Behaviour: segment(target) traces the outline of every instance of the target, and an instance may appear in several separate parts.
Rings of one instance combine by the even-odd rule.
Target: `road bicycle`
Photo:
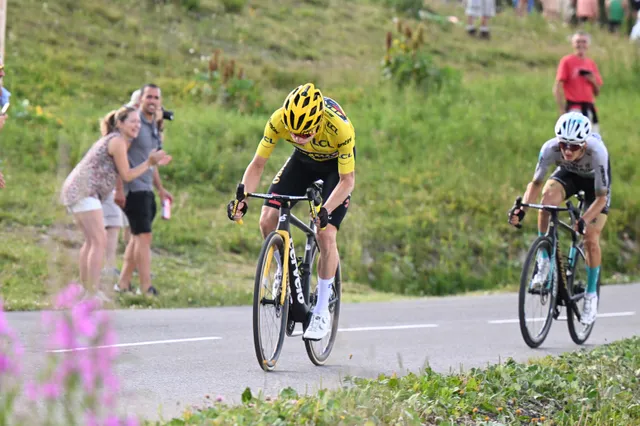
[[[546,234],[538,237],[531,245],[522,269],[519,294],[519,321],[521,333],[526,344],[532,348],[537,348],[544,342],[550,330],[553,320],[566,319],[559,316],[564,306],[570,336],[576,344],[584,344],[592,332],[595,322],[587,326],[580,321],[583,309],[583,300],[586,288],[586,263],[582,236],[573,229],[584,207],[584,192],[580,191],[576,196],[579,202],[578,207],[574,206],[570,199],[566,203],[566,208],[548,205],[522,203],[522,197],[518,197],[514,204],[516,208],[527,207],[546,211],[550,213],[550,225]],[[543,284],[535,285],[532,278],[538,273],[538,256],[545,256],[549,259],[550,269],[546,280]],[[571,242],[565,256],[560,247],[559,230],[566,230],[571,237]],[[532,313],[527,312],[527,301],[539,302],[540,310]],[[570,223],[568,224],[559,219],[559,212],[569,212]],[[597,289],[598,297],[600,292],[600,281],[598,278]],[[520,224],[516,227],[521,228]]]
[[[305,196],[294,196],[274,194],[244,193],[244,185],[240,184],[237,189],[236,200],[240,201],[245,198],[257,198],[277,201],[280,205],[278,225],[264,240],[258,259],[255,277],[253,307],[253,334],[256,357],[262,369],[273,372],[282,350],[285,336],[294,336],[296,324],[302,324],[303,332],[308,327],[317,298],[317,287],[311,292],[312,280],[320,253],[320,248],[316,236],[317,229],[315,220],[322,202],[322,181],[317,181],[308,188]],[[312,363],[318,366],[325,364],[333,348],[337,334],[340,310],[341,290],[341,268],[338,264],[329,299],[329,310],[331,317],[331,330],[323,339],[316,341],[303,339],[308,356]],[[290,212],[298,201],[308,201],[311,218],[308,226]],[[301,230],[306,236],[304,257],[296,257],[294,240],[291,230],[291,225]],[[269,336],[268,331],[276,331],[275,336]]]

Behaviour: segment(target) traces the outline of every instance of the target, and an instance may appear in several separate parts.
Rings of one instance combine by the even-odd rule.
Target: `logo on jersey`
[[[315,139],[313,139],[312,144],[313,145],[322,148],[334,148],[330,143],[328,140],[322,140],[318,141]]]
[[[326,109],[334,113],[335,114],[345,122],[348,122],[346,115],[340,106],[337,102],[330,98],[325,97],[324,99],[325,101],[325,105]]]
[[[351,153],[347,153],[345,154],[340,154],[339,157],[341,160],[347,160],[352,157]]]
[[[268,124],[270,128],[274,133],[278,133],[277,129],[275,127],[272,123],[270,119],[268,122]]]
[[[347,140],[343,142],[338,144],[337,147],[338,148],[339,148],[346,145],[350,144],[352,140],[352,138],[351,138],[347,139]]]
[[[319,161],[323,161],[333,159],[338,157],[338,153],[337,151],[333,153],[316,153],[305,151],[296,147],[297,151],[315,160]]]
[[[327,121],[326,126],[327,124],[327,128],[331,130],[333,133],[337,135],[338,134],[338,130],[331,122]]]
[[[263,141],[267,143],[272,145],[275,144],[275,143],[272,138],[266,137],[268,136],[263,136]]]

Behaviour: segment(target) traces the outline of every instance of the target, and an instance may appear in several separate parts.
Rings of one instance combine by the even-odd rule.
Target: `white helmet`
[[[562,115],[557,121],[555,127],[555,133],[558,138],[566,142],[576,144],[584,144],[591,133],[591,124],[589,118],[578,112],[569,112]]]

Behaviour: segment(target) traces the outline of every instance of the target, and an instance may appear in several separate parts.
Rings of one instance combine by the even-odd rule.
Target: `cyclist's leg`
[[[309,173],[305,169],[305,165],[298,159],[295,154],[289,157],[274,178],[268,190],[269,194],[304,195],[307,187],[313,180],[309,177]],[[262,208],[260,220],[260,227],[263,238],[276,229],[278,222],[278,211],[280,207],[280,202],[273,200],[265,200]]]
[[[547,181],[543,188],[541,203],[547,205],[559,206],[568,196],[574,195],[574,186],[571,177],[572,174],[562,169],[559,169],[554,172]],[[539,209],[538,216],[538,227],[539,235],[546,233],[549,227],[550,213]]]
[[[350,201],[349,195],[340,206],[333,211],[329,219],[329,223],[324,230],[319,230],[317,236],[321,254],[318,265],[318,299],[314,309],[311,322],[305,333],[304,338],[321,339],[331,330],[331,317],[329,311],[329,300],[331,296],[331,288],[335,279],[335,275],[339,261],[339,253],[336,239],[340,225],[346,215]],[[323,176],[323,200],[327,200],[339,182],[339,175],[337,169],[337,163],[333,163],[331,171]]]

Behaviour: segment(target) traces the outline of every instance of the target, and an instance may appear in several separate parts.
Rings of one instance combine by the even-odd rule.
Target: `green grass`
[[[80,0],[49,2],[22,0],[19,6],[10,2],[5,84],[13,92],[11,116],[0,141],[0,154],[8,188],[0,193],[0,232],[8,243],[2,248],[1,293],[10,309],[36,309],[45,304],[52,288],[76,278],[75,255],[79,242],[70,217],[57,202],[57,191],[69,170],[97,137],[99,117],[128,100],[130,92],[149,80],[162,85],[166,106],[176,112],[176,122],[167,123],[166,147],[175,160],[162,171],[166,187],[176,196],[172,220],[155,222],[153,269],[161,295],[157,300],[129,297],[120,299],[121,306],[211,306],[250,303],[254,267],[261,243],[258,225],[259,205],[253,202],[244,226],[235,226],[226,219],[225,206],[254,153],[269,112],[278,107],[292,86],[311,79],[341,104],[355,125],[357,137],[356,189],[339,240],[347,300],[381,300],[394,295],[415,296],[512,289],[517,283],[524,252],[535,235],[535,217],[528,217],[524,232],[506,225],[506,212],[532,175],[539,148],[551,135],[557,112],[550,91],[558,58],[569,51],[570,28],[548,24],[536,15],[522,22],[508,11],[495,18],[491,43],[469,39],[462,27],[423,21],[426,46],[439,63],[454,66],[463,72],[462,85],[428,94],[397,90],[379,77],[386,31],[395,31],[395,12],[374,1],[241,2],[203,1],[190,11],[173,3],[155,6],[152,2]],[[613,197],[610,217],[603,235],[604,280],[621,282],[638,275],[640,258],[635,241],[640,230],[636,159],[639,153],[635,125],[623,112],[636,108],[637,69],[628,43],[595,29],[592,51],[606,82],[598,102],[604,137],[613,160]],[[248,114],[188,92],[216,48],[223,48],[223,58],[234,59],[260,88],[257,113]],[[292,149],[281,145],[269,161],[259,189],[264,190]],[[434,3],[429,5],[442,13],[464,18],[461,8]]]
[[[640,338],[636,337],[600,347],[590,352],[584,350],[564,354],[555,358],[550,356],[527,363],[518,363],[511,359],[500,364],[453,374],[440,374],[427,367],[420,372],[401,377],[381,375],[378,379],[348,378],[341,390],[322,390],[316,394],[301,395],[291,388],[283,389],[275,400],[252,394],[249,388],[242,395],[243,404],[233,405],[213,401],[199,410],[186,411],[183,416],[162,424],[174,426],[183,425],[260,425],[264,424],[295,425],[366,425],[389,424],[416,425],[524,425],[529,424],[552,425],[640,425]]]

